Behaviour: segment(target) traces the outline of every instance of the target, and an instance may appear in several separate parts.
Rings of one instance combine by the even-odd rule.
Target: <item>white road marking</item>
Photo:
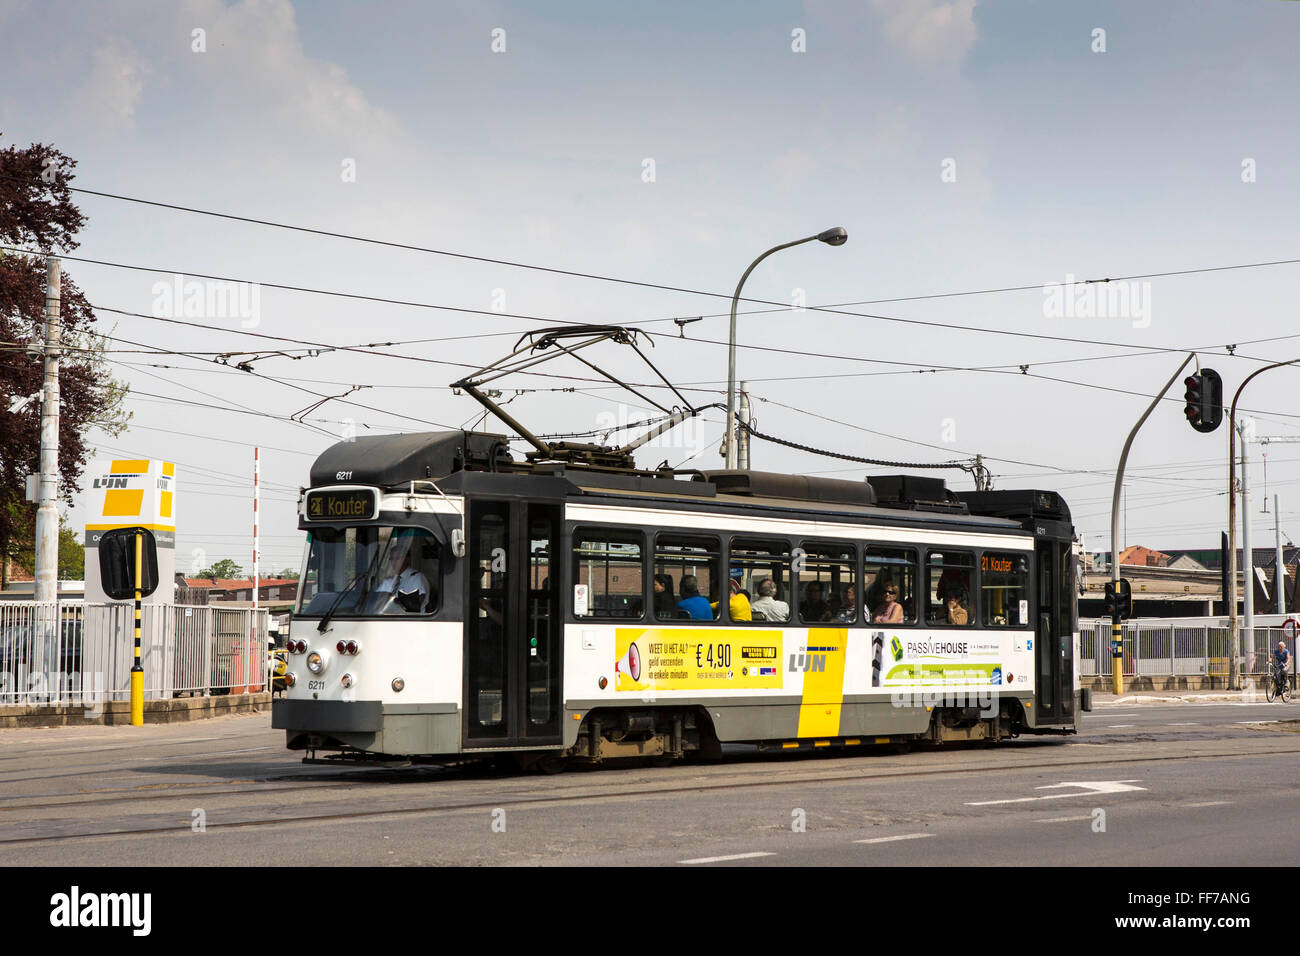
[[[228,751],[193,754],[175,754],[156,757],[144,758],[147,760],[175,760],[227,755],[232,755],[257,752],[275,749],[276,748],[269,747],[262,747]]]
[[[1208,801],[1210,802],[1205,802],[1182,804],[1182,807],[1187,808],[1194,808],[1229,805],[1233,802],[1231,801]]]
[[[1123,713],[1109,714],[1112,718],[1117,717],[1131,717],[1140,715],[1136,712],[1131,713]]]
[[[1170,726],[1200,726],[1199,722],[1177,722],[1167,725]]]
[[[1137,725],[1129,724],[1121,724],[1119,725],[1109,725],[1109,729],[1127,728],[1131,728]]]
[[[931,837],[936,834],[930,833],[912,833],[892,836],[858,840],[853,842],[861,844],[875,844],[922,838]]]
[[[1070,793],[977,802],[966,802],[966,806],[977,806],[1011,804],[1069,797],[1090,796],[1131,791],[1144,791],[1148,788],[1133,785],[1135,780],[1116,781],[1064,782],[1059,784],[1042,786],[1035,788],[1039,790],[1066,787],[1076,787],[1083,788],[1082,792]]]
[[[748,853],[693,859],[678,862],[682,864],[705,864],[763,857],[776,855],[774,853],[768,852],[752,852]]]
[[[1277,720],[1249,720],[1245,721],[1240,721],[1234,722],[1240,724],[1265,724],[1269,723],[1280,722]]]
[[[1070,822],[1087,821],[1093,819],[1091,815],[1085,815],[1081,816],[1062,817],[1054,818],[1047,818],[1033,821],[1039,823],[1053,823]]]

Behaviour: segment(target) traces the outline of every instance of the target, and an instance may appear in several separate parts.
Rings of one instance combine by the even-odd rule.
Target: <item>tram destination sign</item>
[[[371,520],[378,515],[378,495],[375,489],[365,488],[310,490],[306,496],[304,517],[309,521]]]

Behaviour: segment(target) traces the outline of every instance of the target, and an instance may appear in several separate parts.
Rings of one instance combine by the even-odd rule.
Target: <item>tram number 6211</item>
[[[725,669],[731,667],[731,645],[723,643],[716,644],[697,645],[696,664],[698,668],[708,667],[712,669]]]

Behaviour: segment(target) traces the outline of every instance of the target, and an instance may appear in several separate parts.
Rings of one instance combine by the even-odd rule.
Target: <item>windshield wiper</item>
[[[327,628],[332,617],[344,599],[360,581],[368,579],[375,567],[382,551],[387,549],[377,546],[370,562],[366,569],[354,577],[344,590],[339,594],[323,616],[318,626],[318,632],[324,633]],[[369,589],[367,588],[358,599],[358,605],[360,605]]]

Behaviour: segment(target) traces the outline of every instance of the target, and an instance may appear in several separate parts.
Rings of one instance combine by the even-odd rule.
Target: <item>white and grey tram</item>
[[[288,691],[273,703],[273,727],[285,729],[289,748],[351,759],[426,758],[439,763],[516,752],[524,762],[716,754],[727,741],[789,749],[1075,733],[1089,701],[1079,686],[1073,530],[1065,501],[1051,491],[952,492],[938,479],[907,476],[851,481],[747,471],[655,473],[516,460],[500,435],[458,431],[365,438],[333,445],[317,459],[300,502],[300,526],[309,536],[291,628]]]

